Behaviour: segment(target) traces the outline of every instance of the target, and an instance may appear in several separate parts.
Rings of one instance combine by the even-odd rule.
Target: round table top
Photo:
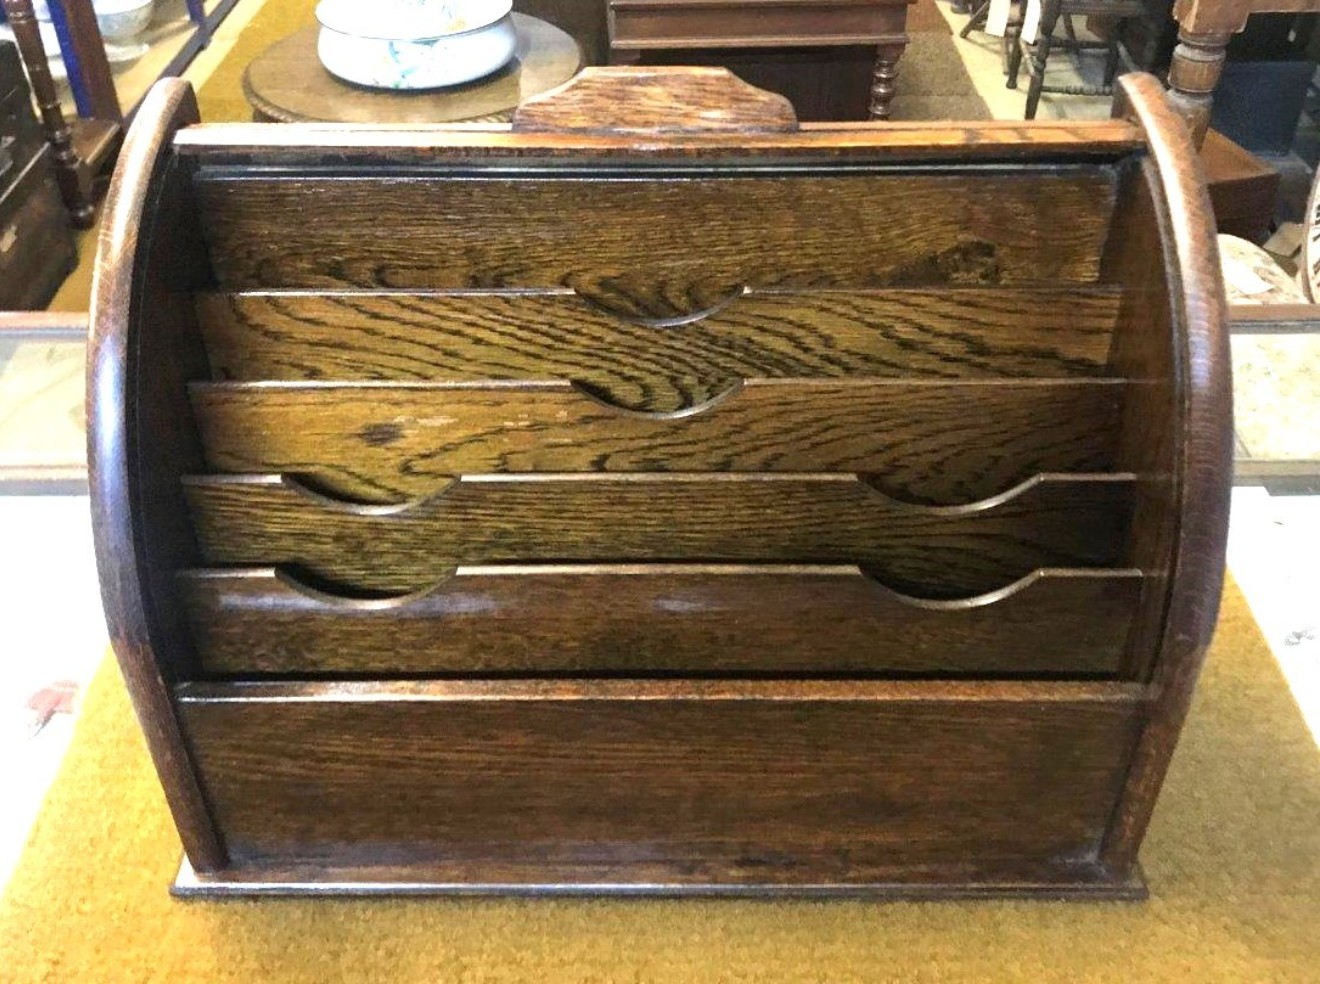
[[[322,66],[317,53],[318,26],[309,27],[270,46],[249,64],[243,78],[244,94],[254,109],[254,118],[282,122],[332,122],[394,124],[425,124],[480,120],[507,122],[520,102],[564,83],[578,72],[582,65],[581,49],[568,33],[538,18],[517,13],[513,15],[519,38],[514,59],[504,69],[476,81],[442,89],[403,91],[364,88],[336,78]]]

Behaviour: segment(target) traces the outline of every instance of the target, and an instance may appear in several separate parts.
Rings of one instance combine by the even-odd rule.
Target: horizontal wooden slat
[[[794,884],[1044,879],[1062,881],[1093,880],[1096,854],[1138,728],[1141,688],[1094,684],[938,684],[691,681],[645,685],[635,681],[363,683],[184,685],[177,705],[202,782],[234,865],[429,866],[426,877],[440,882],[527,885],[552,880],[612,884]]]
[[[438,176],[357,171],[353,177],[199,174],[199,208],[215,272],[223,287],[570,288],[618,310],[665,316],[701,310],[738,288],[866,288],[893,285],[1094,282],[1113,206],[1116,173],[1110,166],[1055,165],[1038,169],[891,171],[863,174],[833,172],[719,177],[700,171],[667,176],[599,174],[589,181],[566,177]]]
[[[1140,593],[1139,571],[1043,570],[994,594],[961,601],[923,602],[893,592],[849,566],[549,565],[465,568],[425,593],[384,601],[344,600],[309,588],[274,570],[190,570],[180,574],[202,672],[213,675],[433,675],[438,674],[603,675],[730,674],[1115,675]]]
[[[810,163],[853,163],[951,161],[1000,164],[1017,160],[1113,161],[1145,149],[1144,134],[1128,120],[1094,120],[968,121],[944,124],[927,121],[887,121],[882,124],[849,121],[803,122],[797,132],[684,131],[639,141],[633,132],[511,132],[507,125],[390,127],[308,123],[293,128],[282,124],[221,123],[181,130],[174,138],[174,150],[206,167],[239,165],[250,169],[256,156],[263,166],[307,169],[353,165],[402,166],[519,162],[520,166],[599,167],[601,160],[642,168],[718,159],[726,166],[730,157],[751,161]]]
[[[605,312],[575,294],[466,291],[445,293],[266,292],[201,295],[197,305],[215,377],[228,380],[410,380],[568,379],[581,382],[619,405],[660,412],[702,403],[743,378],[931,377],[972,378],[1103,376],[1120,295],[1110,288],[1068,288],[982,288],[752,293],[738,296],[698,321],[677,325],[624,319]]]
[[[1111,468],[1124,387],[1110,380],[1001,383],[754,381],[699,411],[671,417],[627,413],[605,405],[567,383],[440,385],[196,384],[191,395],[210,467],[227,472],[280,472],[308,477],[320,488],[363,501],[393,502],[430,494],[450,476],[476,473],[683,471],[866,472],[884,493],[906,501],[953,505],[991,497],[1041,472],[1105,471]]]
[[[919,507],[895,503],[852,476],[635,474],[619,476],[582,475],[486,476],[463,478],[432,498],[396,507],[349,505],[326,498],[278,476],[196,476],[184,479],[203,556],[212,564],[287,565],[342,585],[389,593],[423,589],[461,565],[545,562],[797,562],[858,564],[895,589],[922,596],[962,596],[994,590],[1041,567],[1121,566],[1132,502],[1132,477],[1043,478],[1002,498],[964,509]]]

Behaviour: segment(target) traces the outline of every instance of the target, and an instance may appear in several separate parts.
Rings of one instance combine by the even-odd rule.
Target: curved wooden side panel
[[[177,470],[197,458],[181,384],[196,368],[201,346],[189,344],[190,300],[182,292],[204,267],[203,255],[187,237],[186,182],[168,148],[174,131],[198,120],[195,98],[187,83],[166,79],[149,93],[127,138],[107,196],[93,283],[87,386],[89,477],[97,560],[109,634],[188,857],[194,866],[209,871],[225,865],[227,856],[195,776],[168,687],[191,656],[181,611],[168,601],[175,562],[190,555],[186,513],[178,507]],[[182,414],[170,401],[183,402]],[[158,221],[168,207],[168,221]]]
[[[1183,122],[1168,104],[1160,84],[1149,75],[1129,75],[1121,79],[1117,114],[1133,119],[1145,132],[1149,148],[1149,168],[1159,191],[1156,212],[1162,234],[1165,274],[1170,285],[1176,418],[1167,445],[1175,521],[1168,556],[1168,596],[1151,674],[1157,693],[1146,722],[1100,859],[1120,873],[1133,865],[1186,714],[1204,655],[1216,622],[1222,586],[1232,471],[1231,369],[1226,310],[1210,204],[1199,159]]]

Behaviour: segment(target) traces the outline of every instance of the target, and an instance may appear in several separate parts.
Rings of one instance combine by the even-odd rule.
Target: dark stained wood
[[[1106,864],[1122,869],[1134,864],[1190,703],[1200,668],[1217,620],[1223,580],[1232,476],[1232,390],[1227,311],[1209,202],[1195,148],[1151,76],[1126,76],[1119,82],[1124,98],[1118,108],[1138,121],[1148,133],[1151,159],[1161,193],[1160,216],[1168,274],[1175,285],[1170,332],[1176,359],[1174,381],[1180,392],[1170,464],[1176,475],[1177,534],[1171,550],[1169,599],[1152,678],[1160,689],[1145,725],[1102,854]]]
[[[928,603],[897,594],[852,567],[637,565],[548,566],[465,568],[423,593],[379,602],[329,596],[273,569],[188,571],[182,573],[203,672],[208,675],[494,675],[836,675],[1117,676],[1140,588],[1140,571],[1041,570],[1000,592],[965,600]]]
[[[1125,77],[1125,120],[1058,126],[814,126],[762,132],[405,131],[245,126],[148,137],[119,178],[149,204],[117,205],[102,275],[108,277],[89,393],[102,572],[117,645],[173,803],[196,806],[217,851],[193,890],[254,893],[303,890],[954,893],[1140,897],[1136,853],[1190,695],[1220,586],[1230,441],[1225,322],[1198,165],[1153,79]]]
[[[773,883],[786,886],[887,881],[970,881],[1025,870],[1056,883],[1102,880],[1095,858],[1140,718],[1140,692],[1114,684],[872,684],[681,682],[433,683],[187,685],[179,704],[237,868],[267,864],[425,866],[439,881],[528,884],[568,869],[590,883]]]
[[[189,85],[170,79],[157,85],[144,101],[108,191],[92,289],[87,386],[89,479],[97,561],[109,636],[134,704],[186,853],[197,870],[212,870],[226,865],[226,851],[210,815],[179,728],[167,685],[184,674],[192,653],[181,606],[174,602],[173,570],[196,563],[179,497],[178,472],[200,462],[194,439],[187,431],[189,414],[181,380],[198,371],[199,343],[191,328],[191,304],[179,288],[197,288],[202,255],[188,233],[191,205],[176,161],[166,153],[173,132],[197,120],[196,103]]]
[[[1121,293],[1113,288],[961,288],[755,293],[731,295],[699,317],[674,320],[605,312],[571,291],[545,293],[465,291],[443,293],[262,292],[201,295],[197,302],[215,377],[221,379],[427,380],[572,379],[624,406],[663,412],[705,402],[744,378],[916,377],[957,378],[1103,376]]]
[[[859,564],[893,589],[924,597],[955,597],[997,590],[1040,567],[1123,566],[1132,483],[1121,476],[1045,477],[999,498],[969,507],[921,507],[896,503],[850,475],[674,474],[481,476],[461,479],[431,497],[401,506],[361,506],[330,499],[280,476],[190,476],[184,480],[204,558],[211,564],[290,565],[329,582],[367,591],[396,593],[424,589],[460,565],[544,562],[783,562]]]
[[[886,37],[903,37],[909,0],[741,0],[609,0],[611,43],[615,49],[690,48],[798,47],[813,45],[841,45],[876,44]]]
[[[79,158],[73,139],[73,132],[64,113],[56,86],[51,75],[47,55],[31,0],[3,0],[3,9],[20,52],[31,86],[32,99],[36,106],[49,143],[61,194],[75,224],[83,228],[91,226],[94,215],[94,200],[90,175]]]
[[[554,92],[525,101],[513,114],[512,129],[519,132],[595,131],[616,133],[653,132],[796,130],[798,124],[792,106],[784,97],[752,87],[724,69],[692,67],[682,68],[624,69],[613,67],[588,67]]]
[[[907,0],[631,0],[609,0],[610,56],[613,61],[651,64],[657,59],[674,64],[722,65],[740,73],[752,69],[747,81],[792,98],[801,119],[888,119],[894,68],[909,39],[906,30]]]
[[[225,287],[572,288],[614,311],[668,318],[701,311],[743,289],[1094,281],[1113,203],[1114,173],[1103,167],[1052,167],[999,173],[821,174],[786,178],[737,176],[607,177],[586,181],[552,177],[484,177],[455,182],[439,176],[288,177],[199,175],[198,189],[213,265]],[[906,204],[900,211],[882,204],[899,198]],[[701,229],[700,248],[694,248],[692,229]],[[363,222],[378,234],[361,235]]]
[[[567,383],[438,385],[354,384],[193,384],[191,391],[209,465],[218,471],[298,474],[327,492],[364,502],[391,503],[429,495],[455,475],[480,473],[677,471],[862,472],[876,489],[905,502],[956,506],[996,496],[1043,472],[1103,472],[1115,467],[1115,439],[1126,387],[1107,381],[959,383],[791,380],[778,382],[753,381],[696,410],[673,414],[641,414],[618,410]]]

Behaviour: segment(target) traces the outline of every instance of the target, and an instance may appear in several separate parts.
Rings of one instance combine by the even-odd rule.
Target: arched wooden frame
[[[528,108],[515,128],[385,131],[347,127],[243,126],[189,129],[197,113],[186,83],[163,81],[143,106],[111,189],[94,284],[88,388],[90,469],[98,556],[111,637],[188,855],[205,891],[295,891],[328,880],[347,891],[390,890],[391,884],[342,870],[291,874],[234,858],[199,778],[198,749],[179,721],[225,696],[227,684],[196,683],[196,661],[175,574],[200,562],[179,481],[205,469],[185,383],[209,377],[192,296],[213,286],[214,271],[197,222],[192,180],[198,167],[247,168],[255,159],[280,168],[406,166],[590,160],[664,162],[717,167],[721,161],[937,164],[977,160],[1018,161],[1097,158],[1121,162],[1116,214],[1100,269],[1124,289],[1109,365],[1130,383],[1118,465],[1139,478],[1131,548],[1145,584],[1121,684],[1094,686],[1131,706],[1138,722],[1132,756],[1093,864],[1068,888],[1080,895],[1135,895],[1136,855],[1178,735],[1216,616],[1221,583],[1231,468],[1231,412],[1225,309],[1204,182],[1191,143],[1152,77],[1126,76],[1115,121],[1089,124],[1014,124],[785,127],[779,103],[765,103],[766,120],[758,120],[757,100],[710,74],[645,78],[594,74]],[[1011,701],[1062,693],[1059,684],[768,681],[736,684],[648,683],[648,700],[889,700],[900,694],[963,700],[977,688]],[[693,113],[716,112],[722,124],[716,131],[664,121],[662,135],[648,134],[610,87],[675,87],[673,101]],[[622,691],[618,681],[528,685],[513,681],[501,693],[511,698],[605,699]],[[1060,894],[1059,882],[1029,886],[1011,879],[995,886],[865,885],[869,892],[922,895],[1006,891]],[[423,693],[426,700],[461,700],[475,692],[466,682],[428,681],[382,688],[379,697]],[[316,702],[327,692],[322,684],[251,683],[245,691],[271,701]],[[411,889],[455,890],[423,869],[404,872]],[[607,129],[595,114],[604,107],[614,115]],[[764,884],[726,890],[781,891]],[[597,890],[565,881],[560,890]],[[526,890],[486,883],[487,890]]]

